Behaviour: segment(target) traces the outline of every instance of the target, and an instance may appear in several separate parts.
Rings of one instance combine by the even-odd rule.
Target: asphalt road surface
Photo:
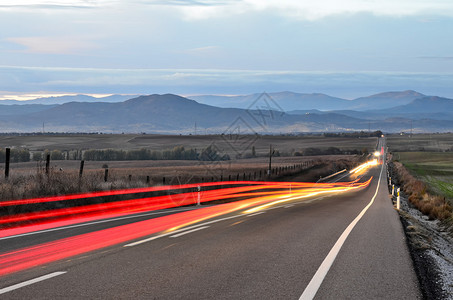
[[[287,299],[409,299],[417,299],[421,296],[398,214],[393,207],[388,195],[384,165],[372,168],[366,176],[374,176],[371,184],[361,191],[326,197],[314,197],[276,205],[264,210],[248,214],[238,211],[199,222],[173,232],[159,233],[17,272],[0,277],[0,299]],[[138,217],[7,239],[0,241],[0,254],[24,247],[156,217],[156,213]],[[164,211],[164,214],[177,214],[182,209],[199,209],[191,207]]]

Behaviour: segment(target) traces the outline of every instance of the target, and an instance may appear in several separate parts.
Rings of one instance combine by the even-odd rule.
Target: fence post
[[[8,179],[9,175],[10,159],[10,148],[6,148],[5,151],[5,156],[6,154],[5,161],[5,179]]]
[[[150,176],[148,176],[150,175],[146,176],[146,183],[149,184],[150,182]]]
[[[50,154],[47,154],[46,159],[46,172],[47,176],[49,174],[50,162]]]
[[[104,182],[107,182],[108,178],[108,168],[106,168],[104,174]]]
[[[393,198],[394,195],[394,191],[395,187],[396,186],[392,185],[392,194],[391,194]]]
[[[80,163],[79,176],[79,178],[81,178],[83,174],[84,165],[84,161],[83,159]]]
[[[165,177],[163,177],[162,182],[163,186],[165,183]]]
[[[129,174],[128,177],[130,183],[132,180],[132,175]]]
[[[201,186],[198,186],[197,189],[197,203],[198,207],[200,205],[201,195]]]

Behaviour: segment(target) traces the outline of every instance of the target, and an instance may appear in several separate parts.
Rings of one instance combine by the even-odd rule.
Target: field
[[[448,198],[453,204],[453,152],[398,152],[394,154],[394,159],[398,160],[404,164],[403,165],[429,185],[430,188],[434,193],[442,195]]]
[[[410,135],[406,134],[402,135],[397,134],[387,135],[387,142],[391,151],[398,152],[420,151],[437,152],[453,151],[453,133],[443,133],[441,134],[418,134]]]
[[[201,149],[211,145],[221,153],[228,153],[232,160],[220,161],[172,160],[97,161],[85,161],[83,177],[79,180],[80,160],[51,160],[49,176],[45,174],[45,165],[44,161],[11,163],[10,178],[6,181],[2,175],[0,181],[0,200],[92,191],[146,186],[164,184],[179,184],[191,182],[236,179],[266,180],[265,172],[268,168],[269,144],[281,155],[272,157],[272,169],[299,166],[297,170],[282,170],[271,177],[276,180],[281,180],[286,176],[291,176],[291,180],[302,181],[316,181],[320,177],[357,164],[364,156],[352,155],[294,156],[294,152],[309,148],[327,149],[332,146],[341,149],[366,149],[371,152],[376,144],[377,138],[347,138],[312,136],[223,136],[219,135],[195,136],[127,135],[95,135],[54,135],[32,136],[0,136],[0,147],[25,147],[33,151],[51,150],[116,149],[130,150],[143,148],[157,150],[170,149],[176,146]],[[108,181],[104,182],[105,168],[108,168]],[[257,157],[243,158],[251,155],[254,147]],[[3,175],[4,165],[0,164],[0,171]],[[238,157],[237,153],[246,154]]]
[[[0,148],[11,147],[23,147],[31,151],[56,150],[68,151],[73,150],[100,149],[115,149],[130,150],[143,148],[154,150],[172,149],[176,146],[182,146],[199,150],[213,145],[218,149],[233,158],[238,154],[251,153],[253,145],[257,155],[268,155],[270,145],[284,154],[290,155],[295,151],[307,148],[315,148],[326,149],[330,147],[336,147],[343,150],[350,149],[356,149],[360,150],[364,148],[372,149],[376,143],[376,138],[354,138],[311,136],[293,136],[283,135],[279,136],[269,135],[169,135],[121,134],[85,134],[83,135],[45,135],[23,136],[0,136]]]

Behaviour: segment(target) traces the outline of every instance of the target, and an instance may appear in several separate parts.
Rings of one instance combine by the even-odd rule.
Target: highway
[[[280,197],[278,201],[246,205],[246,200],[225,204],[178,207],[83,223],[42,232],[0,239],[0,270],[6,270],[0,278],[0,299],[237,299],[421,299],[417,280],[408,251],[401,223],[388,195],[385,164],[369,167],[359,182],[365,182],[372,177],[370,184],[351,191],[298,197]],[[346,182],[354,180],[348,176],[340,180]],[[378,150],[385,146],[381,138]],[[104,236],[108,242],[101,244]],[[139,227],[142,234],[135,234]],[[24,267],[13,269],[22,263]]]

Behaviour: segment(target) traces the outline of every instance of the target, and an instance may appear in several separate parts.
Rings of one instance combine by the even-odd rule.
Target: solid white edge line
[[[383,171],[384,164],[383,163],[381,170],[375,194],[374,195],[369,203],[360,213],[349,225],[344,231],[339,238],[322,263],[304,291],[298,300],[306,300],[313,299],[315,296],[324,279],[331,267],[342,246],[352,230],[355,226],[360,220],[369,208],[373,204],[378,192]]]
[[[56,272],[52,273],[39,277],[20,283],[7,287],[0,289],[0,294],[2,294],[21,288],[35,283],[49,279],[66,273],[66,271],[59,271],[61,272]]]
[[[174,235],[170,236],[170,238],[176,238],[182,236],[186,234],[192,233],[197,231],[205,229],[211,227],[209,226],[202,226],[204,227],[199,227],[191,230],[182,232]]]
[[[153,215],[168,213],[193,210],[197,208],[186,208],[182,209],[167,211],[144,213],[135,215],[131,215],[96,221],[65,226],[53,228],[37,231],[31,232],[15,235],[3,237],[0,238],[0,241],[3,240],[14,238],[31,235],[50,232],[80,227],[94,225],[104,223],[117,221],[126,219],[137,218],[146,216]]]

